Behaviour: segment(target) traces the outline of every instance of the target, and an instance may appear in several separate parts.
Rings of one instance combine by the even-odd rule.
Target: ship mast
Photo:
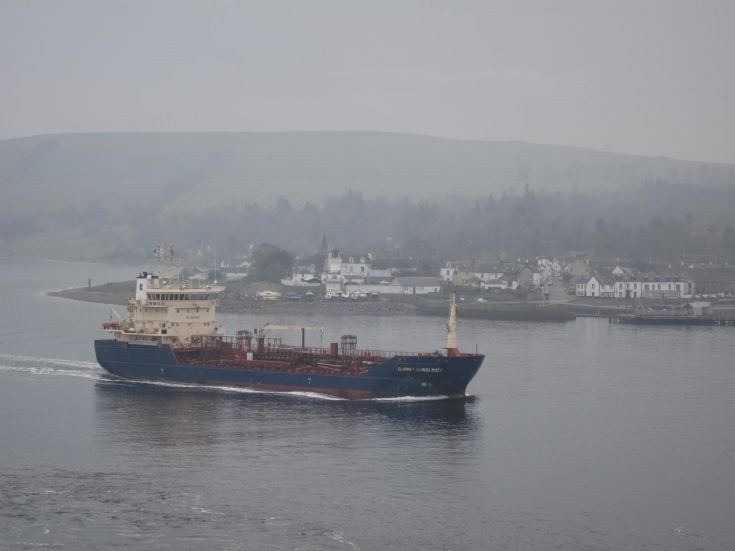
[[[450,301],[449,316],[449,320],[447,326],[447,334],[445,342],[445,347],[448,356],[459,356],[460,354],[457,344],[457,317],[456,298],[454,292]]]
[[[154,273],[157,268],[158,274],[161,278],[164,285],[170,284],[179,285],[179,272],[174,263],[174,257],[175,253],[174,248],[166,243],[162,243],[157,245],[153,250],[154,260]]]

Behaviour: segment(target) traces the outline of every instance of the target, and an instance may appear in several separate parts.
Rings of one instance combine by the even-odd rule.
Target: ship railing
[[[381,358],[404,357],[433,357],[444,356],[447,354],[442,350],[437,350],[429,352],[401,351],[366,349],[357,349],[353,351],[345,352],[340,351],[340,355],[367,358]],[[477,354],[471,353],[461,353],[460,356],[474,356]]]
[[[430,352],[400,351],[369,349],[342,350],[340,346],[338,357],[352,357],[358,359],[372,359],[376,358],[385,359],[396,357],[430,357],[445,356],[444,351],[437,350]],[[203,348],[227,348],[233,352],[257,352],[257,344],[253,339],[249,349],[243,337],[227,336],[205,335],[200,337],[200,343]],[[277,344],[279,345],[266,345],[260,354],[277,356],[283,358],[293,354],[320,356],[331,356],[331,348],[317,347],[303,347],[292,345]],[[474,356],[474,353],[462,353],[461,356]]]
[[[356,349],[353,351],[342,352],[346,355],[361,357],[369,357],[388,358],[397,356],[401,357],[408,356],[431,356],[438,355],[438,352],[428,352],[419,353],[421,352],[401,351],[382,350],[370,349]]]
[[[438,352],[418,352],[364,349],[343,350],[340,346],[338,355],[342,356],[387,358],[397,356],[433,356],[442,354]],[[245,339],[233,336],[207,335],[198,336],[199,343],[205,348],[216,347],[220,348],[224,347],[243,351],[248,348]],[[297,353],[324,356],[331,355],[331,349],[323,347],[305,347],[284,344],[272,345],[266,344],[262,353],[289,354]],[[255,351],[258,345],[253,338],[250,345],[250,351]]]

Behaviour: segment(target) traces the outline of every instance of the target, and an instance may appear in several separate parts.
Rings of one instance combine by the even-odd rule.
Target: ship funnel
[[[457,344],[457,317],[456,298],[453,292],[450,303],[449,314],[449,318],[447,326],[447,334],[445,342],[445,346],[448,356],[458,356],[460,353]]]

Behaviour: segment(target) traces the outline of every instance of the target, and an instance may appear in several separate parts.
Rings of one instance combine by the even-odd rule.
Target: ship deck
[[[278,371],[349,375],[360,375],[392,358],[447,358],[441,351],[427,353],[365,349],[356,349],[340,350],[335,348],[283,346],[264,346],[254,349],[239,337],[203,337],[199,345],[173,349],[177,362],[186,365],[220,366],[264,369]],[[475,356],[475,354],[463,354],[459,356],[468,357]]]

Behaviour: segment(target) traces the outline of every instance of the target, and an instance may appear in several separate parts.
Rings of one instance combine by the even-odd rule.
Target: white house
[[[494,269],[494,271],[486,271],[474,272],[475,277],[477,277],[481,282],[486,283],[491,281],[500,279],[504,276],[504,272]]]
[[[614,298],[615,294],[615,285],[614,281],[608,280],[610,281],[600,280],[599,283],[599,297],[604,298]]]
[[[346,261],[342,258],[341,272],[344,277],[349,278],[367,278],[370,270],[370,261],[369,257],[363,256],[356,257],[354,256],[349,256]]]
[[[510,289],[517,289],[518,285],[518,281],[514,280],[504,279],[501,277],[485,282],[481,283],[481,288],[488,290],[491,289],[503,290]]]
[[[543,257],[537,260],[539,271],[542,275],[543,280],[542,282],[544,283],[554,277],[558,277],[561,272],[562,268],[559,262],[556,258],[552,259],[548,259]]]
[[[454,280],[457,269],[453,267],[451,262],[447,262],[445,267],[441,268],[439,276],[441,280],[447,282],[451,282]]]
[[[291,278],[287,278],[281,279],[281,284],[286,286],[301,287],[317,287],[322,285],[322,281],[314,273],[297,271],[292,273]]]
[[[462,285],[468,285],[479,286],[484,283],[504,277],[504,272],[497,268],[492,266],[482,267],[477,267],[472,263],[457,263],[447,262],[445,266],[439,270],[439,278],[445,282],[453,282]]]
[[[343,291],[346,284],[361,284],[366,282],[370,272],[370,259],[369,255],[342,257],[338,250],[334,249],[329,254],[325,262],[325,268],[321,278],[322,283],[325,285],[327,293],[335,293]]]
[[[582,297],[600,297],[600,284],[598,279],[594,275],[585,282],[576,284],[576,295]]]
[[[694,294],[694,283],[691,281],[687,281],[676,279],[670,279],[668,280],[645,280],[641,282],[641,296],[645,298],[687,298]]]
[[[412,295],[438,293],[441,287],[438,278],[433,277],[412,276],[414,277],[399,277],[394,279],[391,285],[399,285],[401,294],[408,294]]]
[[[345,284],[344,288],[344,292],[378,293],[381,294],[398,294],[417,295],[437,293],[441,290],[441,283],[438,277],[424,277],[415,276],[411,277],[398,277],[391,280],[384,280],[378,283],[360,283],[354,282]]]
[[[575,290],[576,296],[587,297],[614,298],[632,299],[641,298],[687,298],[695,292],[693,282],[676,279],[660,280],[629,280],[607,281],[592,275],[588,280],[576,284]]]
[[[613,298],[615,295],[615,283],[610,280],[606,280],[592,275],[590,278],[582,282],[576,284],[576,295],[582,297]]]
[[[385,279],[389,280],[392,279],[393,275],[392,271],[389,269],[377,269],[370,267],[368,274],[369,279]]]

